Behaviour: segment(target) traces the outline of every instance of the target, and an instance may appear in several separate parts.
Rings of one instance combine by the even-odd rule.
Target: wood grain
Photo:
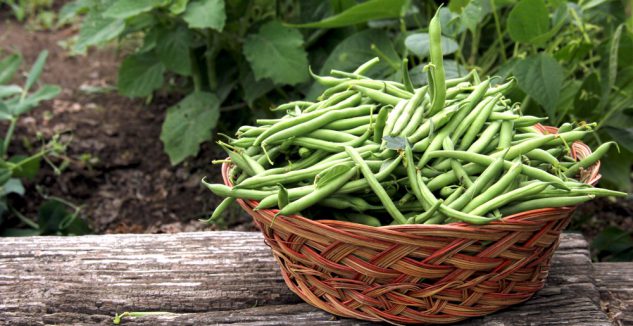
[[[222,324],[238,323],[242,325],[364,325],[368,323],[348,319],[342,320],[305,304],[285,286],[272,256],[259,233],[235,232],[198,232],[163,235],[104,235],[100,236],[5,238],[0,239],[0,324],[23,325],[54,324],[72,324],[93,325],[110,324],[116,312],[133,311],[164,311],[173,313],[168,315],[125,318],[124,325]],[[465,322],[460,325],[611,325],[607,315],[600,310],[600,293],[594,282],[593,271],[585,240],[579,235],[565,234],[555,256],[547,286],[530,301],[494,315]]]

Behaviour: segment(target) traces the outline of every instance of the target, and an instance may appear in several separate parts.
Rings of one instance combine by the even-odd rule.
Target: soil
[[[201,187],[200,179],[205,176],[220,182],[219,166],[210,166],[210,160],[224,157],[219,149],[211,144],[205,144],[197,157],[175,167],[171,166],[159,139],[165,109],[177,102],[178,98],[158,97],[147,103],[122,97],[113,92],[91,93],[81,90],[87,87],[105,87],[115,85],[117,69],[122,54],[116,49],[109,48],[91,51],[88,56],[69,56],[60,44],[77,32],[73,27],[55,31],[32,31],[0,14],[0,49],[22,51],[26,62],[32,63],[40,51],[46,49],[50,52],[47,66],[42,77],[43,82],[60,85],[64,91],[56,100],[47,102],[20,122],[17,131],[18,139],[34,141],[38,132],[48,139],[59,132],[72,139],[68,148],[71,165],[58,177],[51,168],[45,167],[38,177],[27,185],[27,192],[37,194],[36,184],[43,188],[41,192],[60,197],[83,206],[83,213],[96,233],[149,233],[209,230],[218,228],[200,223],[197,219],[207,217],[220,200]],[[582,231],[590,240],[606,227],[612,225],[633,232],[633,201],[629,199],[599,199],[578,208],[570,229]],[[225,228],[242,230],[255,230],[249,218],[236,207],[227,214]],[[29,196],[22,208],[27,214],[35,215],[43,196]]]
[[[63,89],[61,95],[37,108],[19,122],[11,151],[24,154],[22,143],[37,143],[36,135],[40,133],[46,140],[61,132],[64,141],[70,141],[67,152],[71,164],[60,176],[55,175],[52,168],[45,165],[37,178],[27,184],[28,199],[20,209],[29,216],[35,216],[39,205],[44,199],[39,193],[60,197],[82,206],[83,215],[90,223],[95,233],[156,233],[215,229],[196,220],[208,216],[220,200],[201,186],[200,180],[205,176],[220,183],[219,166],[210,166],[210,161],[224,156],[213,144],[205,144],[197,157],[175,167],[171,165],[159,138],[166,109],[177,102],[179,98],[159,97],[146,104],[143,100],[133,100],[117,95],[116,91],[92,93],[84,90],[91,87],[103,89],[115,85],[118,65],[121,59],[120,50],[109,48],[92,51],[86,56],[71,56],[59,45],[78,31],[73,28],[50,31],[32,31],[0,14],[0,48],[4,51],[20,51],[29,66],[43,49],[49,50],[48,60],[41,78],[42,83],[60,85]],[[230,228],[253,229],[249,219],[236,209],[228,214],[227,223]],[[7,125],[1,124],[0,130],[4,135]]]

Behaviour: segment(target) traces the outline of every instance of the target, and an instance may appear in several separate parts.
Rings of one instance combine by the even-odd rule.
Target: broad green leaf
[[[448,6],[448,7],[452,12],[457,13],[461,13],[464,7],[465,7],[469,4],[470,0],[450,0]]]
[[[308,63],[307,54],[303,47],[303,39],[301,34],[298,30],[284,26],[275,20],[262,26],[257,34],[252,34],[246,39],[243,50],[246,58],[250,64],[255,76],[256,81],[265,78],[270,78],[275,84],[285,84],[294,85],[308,80]]]
[[[406,138],[402,137],[395,136],[384,136],[383,139],[386,143],[386,147],[389,149],[394,150],[404,150],[407,144],[407,142]]]
[[[165,71],[164,65],[151,53],[145,53],[141,54],[134,54],[125,58],[119,69],[117,88],[121,94],[130,97],[145,97],[151,95],[153,91],[159,89],[163,84],[163,75]]]
[[[175,15],[178,15],[183,13],[186,9],[189,2],[189,0],[173,0],[170,6],[168,7],[170,12]]]
[[[10,114],[10,110],[4,102],[0,101],[0,121],[7,120],[11,120],[13,117],[11,113]],[[0,152],[2,152],[2,146],[0,142]]]
[[[159,42],[156,43],[156,51],[160,60],[167,69],[176,73],[186,76],[191,75],[191,59],[189,53],[189,48],[191,44],[192,35],[188,29],[182,26],[167,30],[166,30],[159,34],[158,38]]]
[[[552,123],[552,125],[559,125],[562,121],[560,120],[566,118],[568,113],[573,109],[575,99],[582,85],[582,83],[578,80],[572,79],[564,83],[556,106],[555,115],[550,115],[550,120]]]
[[[401,16],[402,7],[408,2],[404,0],[370,0],[351,7],[336,15],[324,19],[318,22],[292,25],[292,26],[304,28],[332,28],[348,26],[363,23],[372,20],[383,19],[397,17]]]
[[[240,84],[243,90],[243,97],[249,106],[252,106],[255,100],[264,95],[275,88],[274,83],[269,79],[260,79],[259,81],[255,80],[255,77],[252,71],[250,69],[246,72],[240,76]]]
[[[0,186],[1,186],[5,184],[9,181],[12,176],[12,171],[6,168],[4,168],[0,167]]]
[[[323,187],[333,181],[339,178],[350,171],[352,167],[346,164],[338,164],[340,165],[335,165],[323,171],[316,175],[315,180],[315,186],[317,189]]]
[[[524,43],[531,43],[540,36],[547,33],[550,28],[550,23],[548,11],[546,6],[544,0],[520,0],[514,7],[509,14],[507,22],[508,30],[510,36],[514,41]]]
[[[598,251],[597,255],[599,259],[607,261],[625,261],[629,260],[633,253],[633,238],[631,234],[615,226],[609,226],[597,235],[592,242],[591,246],[593,250]]]
[[[109,18],[122,19],[126,19],[162,6],[165,6],[171,2],[168,0],[117,0],[114,4],[109,7],[103,14],[103,16]]]
[[[18,94],[22,93],[22,88],[16,85],[12,85],[4,86],[0,85],[0,99]]]
[[[124,31],[125,27],[124,21],[120,19],[106,18],[94,12],[90,12],[84,19],[82,24],[77,42],[74,47],[73,51],[77,53],[84,53],[88,47],[108,42],[118,36]]]
[[[35,93],[28,95],[24,100],[20,102],[13,108],[12,112],[14,116],[20,115],[26,113],[31,109],[37,107],[41,101],[51,100],[60,94],[61,90],[60,86],[52,85],[44,85],[38,89]]]
[[[602,83],[597,73],[592,73],[585,77],[581,87],[576,96],[574,102],[573,110],[572,112],[581,119],[585,119],[599,115],[601,112],[595,112],[595,110],[598,106],[602,95]]]
[[[183,18],[188,24],[190,28],[210,28],[221,32],[224,27],[226,19],[225,6],[224,0],[201,0],[189,3],[185,12]]]
[[[56,27],[60,27],[70,22],[81,13],[86,10],[90,8],[90,0],[76,0],[67,3],[61,8],[58,14]]]
[[[32,159],[29,157],[22,155],[15,155],[8,160],[13,163],[20,164],[20,167],[13,170],[13,177],[32,179],[36,176],[40,169],[40,165],[41,159],[39,158]],[[24,163],[19,163],[24,161],[29,160]]]
[[[44,235],[56,234],[61,231],[60,223],[70,214],[64,204],[58,201],[54,200],[48,200],[40,206],[38,213],[38,218],[37,220],[41,234]]]
[[[0,60],[0,84],[4,84],[10,82],[13,78],[15,74],[19,69],[22,62],[22,56],[19,54],[12,54]]]
[[[212,138],[212,131],[216,126],[219,116],[219,101],[215,95],[207,92],[197,92],[189,95],[176,105],[168,109],[166,117],[163,124],[160,138],[164,145],[164,149],[169,156],[172,165],[178,164],[188,157],[197,155],[200,144]]]
[[[27,79],[24,86],[24,92],[28,92],[30,89],[39,78],[43,70],[48,54],[48,50],[43,50],[45,51],[40,52],[36,60],[28,74]]]
[[[405,41],[405,45],[407,49],[417,56],[423,58],[428,56],[430,52],[430,41],[428,33],[416,33],[410,35],[406,37]],[[443,55],[447,55],[455,52],[459,47],[458,43],[454,40],[448,37],[442,36],[441,39],[441,46]]]
[[[633,152],[633,127],[623,128],[619,128],[608,126],[602,128],[615,140],[617,141],[619,145],[627,149],[628,151]]]
[[[59,226],[62,234],[67,235],[83,235],[91,233],[91,230],[88,224],[81,218],[77,212],[71,214],[67,214],[65,218],[61,221]]]
[[[377,56],[381,52],[381,61],[367,73],[370,77],[385,78],[391,75],[399,70],[401,59],[395,50],[389,37],[384,31],[378,30],[365,30],[351,35],[339,43],[329,54],[319,72],[322,75],[328,75],[332,69],[336,69],[344,71],[353,71],[360,65]],[[315,98],[326,88],[315,82],[310,88],[308,92],[307,97],[311,99]],[[388,61],[396,65],[392,67]],[[374,46],[377,50],[371,48]]]
[[[633,191],[631,184],[631,169],[633,165],[633,154],[623,148],[619,154],[616,148],[612,147],[604,158],[601,159],[602,163],[600,173],[602,174],[603,178],[600,183],[607,187],[617,189],[621,191],[629,192]]]
[[[470,31],[474,33],[476,31],[477,27],[484,17],[485,13],[482,7],[480,6],[479,1],[471,0],[464,8],[460,16],[462,22]]]
[[[300,0],[299,5],[300,14],[298,18],[300,22],[313,21],[320,20],[333,13],[341,12],[335,9],[333,4],[331,4],[326,1]],[[336,2],[336,6],[340,3],[345,1],[335,1],[330,2]],[[350,4],[354,6],[354,3]]]
[[[16,178],[10,178],[4,185],[0,186],[0,197],[3,197],[7,195],[12,193],[17,194],[21,196],[23,196],[25,192],[25,189],[20,179]]]
[[[517,62],[513,69],[514,74],[517,79],[520,88],[544,108],[551,118],[555,115],[556,105],[559,99],[561,88],[564,78],[564,73],[563,69],[557,61],[548,54],[544,53],[540,53],[534,56],[531,56]]]

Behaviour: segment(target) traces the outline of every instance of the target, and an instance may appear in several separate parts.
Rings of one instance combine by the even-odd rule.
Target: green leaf
[[[37,229],[25,229],[11,228],[7,228],[0,231],[0,236],[3,237],[18,237],[35,236],[40,235],[40,231]]]
[[[212,138],[212,131],[216,126],[219,115],[219,101],[215,95],[207,92],[197,92],[189,95],[176,105],[168,109],[166,118],[163,125],[160,138],[164,145],[165,150],[169,156],[172,165],[176,165],[188,157],[197,155],[200,144]]]
[[[573,113],[582,119],[598,116],[599,112],[595,112],[595,109],[599,104],[602,93],[602,83],[599,78],[597,73],[594,72],[585,77],[581,87],[576,96],[574,102]]]
[[[48,50],[44,50],[40,52],[36,60],[28,74],[27,79],[25,83],[23,92],[27,93],[30,89],[39,78],[43,70],[48,54]]]
[[[70,22],[82,12],[90,8],[90,3],[86,0],[76,0],[71,2],[66,3],[60,10],[58,14],[56,26],[60,27]]]
[[[156,43],[156,51],[160,60],[167,69],[179,74],[186,76],[191,75],[191,59],[189,53],[189,48],[191,44],[192,36],[189,30],[183,26],[179,26],[178,28],[168,29],[159,34],[158,39],[160,41]]]
[[[125,24],[123,20],[103,17],[99,14],[91,11],[84,19],[82,24],[77,42],[72,50],[77,53],[84,53],[88,47],[108,42],[121,34],[125,28]]]
[[[35,159],[31,159],[31,158],[24,155],[14,155],[8,160],[11,162],[17,164],[25,160],[29,160],[25,163],[21,163],[20,167],[14,169],[12,175],[15,177],[31,179],[35,178],[40,169],[40,165],[41,159],[39,158]]]
[[[10,110],[4,102],[0,101],[0,121],[6,120],[10,120],[14,117],[13,116],[10,112]],[[2,152],[2,148],[0,144],[0,152]]]
[[[246,57],[255,75],[255,79],[270,78],[275,84],[285,84],[294,85],[305,81],[309,78],[308,71],[308,63],[307,54],[303,47],[303,39],[301,34],[298,30],[286,27],[276,21],[272,21],[262,26],[257,34],[252,34],[246,39],[243,50]]]
[[[185,12],[183,18],[188,24],[190,28],[210,28],[221,32],[224,27],[226,19],[225,6],[224,0],[201,0],[189,3]]]
[[[83,235],[91,233],[91,230],[88,224],[79,216],[78,212],[71,214],[67,214],[65,218],[60,222],[59,226],[62,234],[67,235]]]
[[[633,238],[630,233],[623,230],[617,227],[609,226],[596,236],[592,242],[591,246],[593,250],[597,251],[597,255],[599,259],[609,261],[622,261],[629,260],[629,258],[633,252]]]
[[[448,7],[452,12],[457,13],[461,13],[464,7],[465,7],[469,4],[470,0],[450,0],[448,6]]]
[[[118,0],[107,9],[103,14],[103,16],[108,18],[125,19],[151,10],[158,7],[165,6],[171,2],[168,0]]]
[[[623,148],[622,148],[620,154],[615,147],[612,147],[607,154],[601,161],[602,163],[600,172],[604,178],[599,182],[606,185],[606,187],[613,188],[627,192],[632,192],[631,177],[631,169],[633,165],[633,153],[630,152]]]
[[[66,206],[62,203],[58,201],[54,200],[48,200],[40,206],[38,213],[38,222],[40,233],[44,235],[47,234],[56,234],[61,231],[60,223],[70,214],[67,210]]]
[[[478,1],[473,0],[469,2],[463,10],[460,16],[462,22],[471,32],[475,32],[479,24],[483,19],[485,17],[485,13],[482,7],[480,6]]]
[[[340,165],[335,165],[323,171],[316,175],[314,184],[317,189],[323,187],[333,181],[339,178],[350,171],[353,168],[349,165],[345,164],[338,164]]]
[[[633,153],[633,127],[624,128],[620,128],[609,126],[603,128],[613,139],[617,141],[620,146]]]
[[[240,77],[240,84],[243,90],[243,97],[246,102],[249,106],[253,105],[254,101],[274,89],[275,87],[274,83],[269,79],[260,79],[259,81],[255,80],[254,73],[249,68],[248,72],[244,73]]]
[[[423,58],[428,56],[430,52],[430,41],[428,33],[416,33],[410,35],[406,37],[405,41],[405,45],[407,49],[417,56]],[[442,35],[441,40],[442,55],[447,55],[455,52],[459,47],[458,43],[451,38],[446,37]]]
[[[159,89],[163,84],[163,75],[165,71],[164,65],[160,62],[156,56],[151,53],[145,53],[141,54],[134,54],[125,58],[119,69],[117,87],[121,94],[130,97],[145,97],[151,95],[153,91]]]
[[[386,148],[393,150],[404,150],[407,144],[407,142],[406,138],[402,137],[394,136],[384,136],[383,139],[386,143]]]
[[[544,53],[540,53],[536,55],[528,57],[516,63],[513,69],[514,74],[517,79],[519,87],[528,95],[533,98],[536,102],[543,106],[549,116],[554,118],[556,111],[556,105],[559,99],[561,88],[564,78],[564,73],[563,69],[557,61],[548,54]]]
[[[578,80],[572,79],[564,83],[556,106],[556,110],[555,115],[550,115],[550,120],[552,123],[552,125],[559,125],[562,121],[573,108],[575,99],[581,87],[582,83]]]
[[[514,41],[524,43],[533,43],[535,39],[549,31],[550,27],[550,23],[548,11],[544,0],[520,0],[514,7],[509,14],[507,22],[508,30],[510,36]],[[541,38],[539,41],[543,41]]]
[[[22,62],[22,56],[19,54],[12,54],[0,60],[0,84],[4,84],[10,82],[13,78],[15,74],[19,69]]]
[[[41,101],[49,100],[54,98],[60,94],[61,90],[60,86],[52,85],[45,85],[40,87],[36,92],[28,96],[22,101],[17,103],[17,105],[13,108],[12,112],[14,116],[18,116],[27,112],[31,109],[37,107]]]
[[[22,196],[24,195],[25,191],[24,187],[20,179],[14,178],[10,178],[4,185],[0,186],[0,197],[3,197],[9,194],[13,193]]]
[[[169,7],[168,7],[170,12],[175,15],[179,15],[183,13],[186,10],[189,0],[173,0],[173,1]]]
[[[12,85],[4,86],[0,85],[0,99],[18,94],[22,93],[22,88],[16,85]]]
[[[334,16],[329,17],[317,22],[301,24],[291,25],[292,26],[304,28],[332,28],[348,26],[362,23],[373,20],[399,17],[403,6],[408,2],[405,0],[370,0],[356,5]]]

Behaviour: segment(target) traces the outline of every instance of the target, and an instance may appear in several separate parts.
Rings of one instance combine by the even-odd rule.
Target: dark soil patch
[[[71,28],[55,31],[30,31],[12,20],[0,18],[0,49],[8,51],[19,50],[30,65],[41,50],[49,50],[49,57],[41,82],[60,85],[64,90],[58,98],[43,105],[21,121],[16,131],[15,146],[23,140],[35,141],[35,134],[40,133],[47,139],[58,133],[64,133],[64,137],[71,140],[68,152],[71,163],[61,176],[55,176],[50,168],[44,168],[37,179],[27,185],[28,201],[20,208],[30,216],[36,215],[37,208],[44,198],[35,190],[35,185],[40,185],[45,193],[61,197],[84,207],[83,211],[96,233],[151,232],[171,232],[210,229],[196,220],[207,217],[220,200],[200,185],[201,178],[208,175],[211,180],[220,181],[219,166],[211,166],[209,161],[224,156],[216,146],[206,143],[197,157],[175,167],[171,166],[159,138],[166,108],[177,102],[179,98],[163,97],[156,98],[150,103],[124,98],[114,92],[91,94],[80,89],[115,85],[119,58],[116,49],[92,50],[88,56],[70,57],[59,44],[77,31]],[[230,216],[231,225],[240,225],[239,228],[251,228],[249,220],[236,209]],[[11,151],[22,152],[21,148],[13,147]],[[3,134],[7,125],[0,125]]]

